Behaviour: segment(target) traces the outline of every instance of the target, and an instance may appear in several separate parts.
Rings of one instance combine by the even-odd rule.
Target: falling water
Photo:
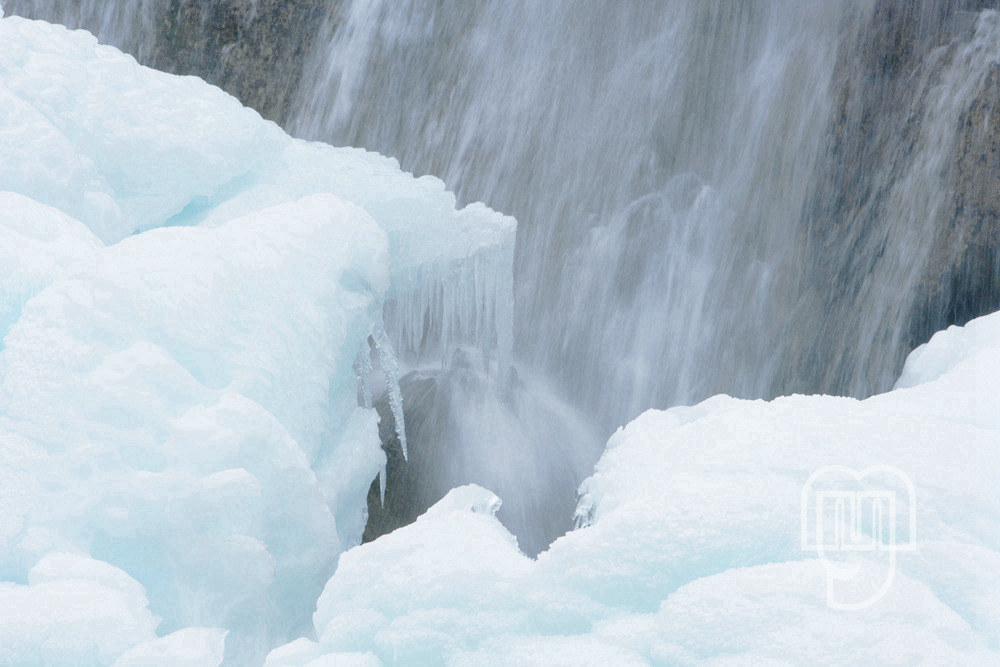
[[[469,361],[404,380],[407,425],[414,445],[450,455],[413,458],[422,506],[452,485],[472,480],[508,491],[509,522],[533,551],[569,524],[529,517],[547,507],[560,514],[608,431],[646,409],[696,401],[716,392],[762,398],[794,391],[867,395],[890,388],[908,351],[935,330],[1000,307],[1000,124],[993,113],[1000,101],[1000,21],[982,0],[848,0],[827,2],[688,0],[590,2],[513,0],[450,3],[431,0],[211,0],[9,0],[6,10],[89,28],[156,67],[206,76],[301,137],[365,147],[398,157],[408,171],[439,174],[465,201],[480,200],[518,218],[516,366],[522,377],[503,404],[486,387],[500,384]]]
[[[357,0],[341,13],[330,13],[302,76],[315,85],[300,87],[286,124],[297,135],[363,145],[399,156],[406,167],[439,174],[466,199],[480,198],[520,220],[517,266],[518,342],[521,358],[542,369],[609,428],[647,408],[698,400],[719,391],[744,396],[771,396],[791,390],[866,395],[889,388],[907,351],[931,331],[913,324],[937,228],[947,221],[960,117],[981,89],[999,48],[990,49],[988,25],[973,37],[976,17],[953,3],[911,3],[908,10],[877,2],[746,2],[577,3],[491,2],[457,9],[429,2],[394,3]],[[872,138],[888,145],[875,164],[855,164],[859,144]],[[963,43],[981,42],[977,58],[954,61]],[[848,179],[829,184],[836,170],[853,170]],[[864,90],[866,68],[883,68]],[[881,53],[863,52],[882,33]]]

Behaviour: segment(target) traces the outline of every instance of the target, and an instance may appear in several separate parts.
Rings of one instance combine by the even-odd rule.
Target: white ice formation
[[[383,368],[397,363],[382,322],[400,353],[434,352],[459,342],[478,344],[499,361],[509,358],[513,221],[478,204],[460,210],[439,179],[406,175],[395,161],[373,153],[294,140],[231,97],[195,78],[173,76],[147,69],[87,33],[9,16],[0,22],[0,336],[0,582],[0,663],[125,664],[218,662],[224,633],[227,658],[238,664],[260,662],[268,650],[307,631],[316,598],[343,550],[360,542],[368,487],[384,465],[374,409],[359,405],[354,359],[373,336]]]

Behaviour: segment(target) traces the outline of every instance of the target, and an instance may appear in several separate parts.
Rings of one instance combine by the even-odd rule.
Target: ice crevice
[[[373,371],[371,348],[374,347],[378,355],[386,390],[394,421],[395,432],[399,440],[404,460],[408,460],[408,456],[401,389],[399,382],[399,361],[383,326],[380,322],[374,329],[371,335],[364,340],[353,364],[353,369],[358,379],[358,390],[361,395],[364,409],[373,410],[371,382],[370,377]],[[380,501],[384,507],[386,486],[386,467],[384,461],[379,473]]]

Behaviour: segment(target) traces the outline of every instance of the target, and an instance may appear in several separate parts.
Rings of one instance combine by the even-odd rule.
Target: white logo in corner
[[[835,465],[821,468],[812,474],[803,487],[801,498],[801,549],[816,552],[827,568],[826,589],[828,607],[841,610],[861,610],[877,602],[890,590],[895,574],[897,552],[916,550],[916,497],[913,483],[901,470],[891,466],[873,466],[859,472],[847,466]]]

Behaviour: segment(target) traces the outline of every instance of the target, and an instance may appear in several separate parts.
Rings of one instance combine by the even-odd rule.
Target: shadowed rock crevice
[[[415,520],[456,486],[472,483],[494,491],[504,501],[496,515],[518,539],[521,550],[534,556],[572,527],[577,484],[590,473],[603,443],[603,435],[590,426],[587,419],[532,382],[524,383],[513,370],[503,393],[478,361],[478,355],[460,349],[446,370],[410,372],[400,379],[410,460],[404,461],[388,399],[384,396],[374,403],[380,417],[380,436],[387,459],[387,480],[384,506],[380,500],[379,481],[372,482],[368,495],[368,519],[363,538],[365,543]]]
[[[431,450],[436,443],[421,442],[409,452],[410,462],[404,459],[395,423],[387,397],[383,397],[374,403],[380,419],[379,435],[386,458],[386,490],[383,504],[381,497],[380,480],[375,480],[370,487],[367,499],[368,517],[362,541],[368,542],[416,520],[434,501],[417,478],[416,471],[425,468],[424,459],[431,457]],[[413,441],[414,435],[423,433],[434,420],[441,417],[433,407],[437,404],[437,381],[432,377],[417,373],[410,373],[399,380],[404,399],[404,418],[407,426],[408,438]],[[419,410],[412,407],[418,404],[424,408]]]

